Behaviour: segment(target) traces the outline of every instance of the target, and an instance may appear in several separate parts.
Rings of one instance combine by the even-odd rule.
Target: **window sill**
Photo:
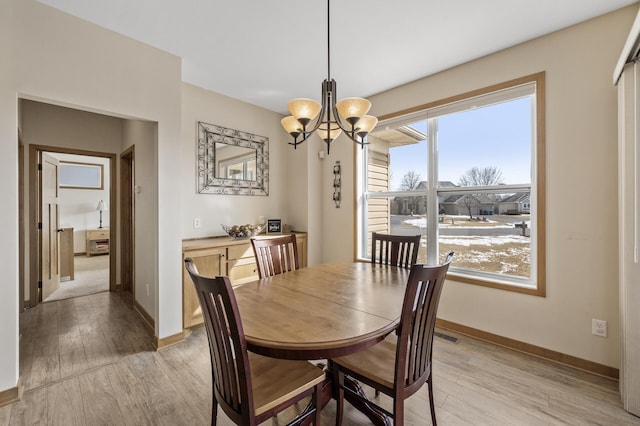
[[[528,286],[515,283],[507,283],[474,277],[460,272],[450,270],[447,275],[447,279],[458,282],[492,288],[496,289],[541,297],[546,297],[546,293],[545,286],[540,284],[539,282],[537,287]]]

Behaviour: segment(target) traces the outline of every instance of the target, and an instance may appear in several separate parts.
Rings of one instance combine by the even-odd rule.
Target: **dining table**
[[[396,329],[399,323],[405,289],[410,270],[403,268],[366,262],[319,264],[261,279],[238,286],[234,290],[249,351],[272,357],[296,360],[310,360],[329,359],[354,353],[375,345]],[[359,405],[349,401],[370,418],[374,424],[387,424],[385,417],[370,404]],[[333,395],[332,385],[328,379],[322,402],[323,407]]]

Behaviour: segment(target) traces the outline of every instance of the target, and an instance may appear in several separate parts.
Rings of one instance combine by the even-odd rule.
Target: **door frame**
[[[134,302],[136,300],[135,293],[135,187],[135,145],[132,145],[120,154],[120,165],[119,169],[120,177],[120,189],[119,193],[120,201],[120,211],[121,223],[120,227],[121,239],[121,244],[119,252],[121,269],[121,280],[122,290],[128,291],[132,294]],[[130,185],[126,184],[130,181]]]
[[[24,142],[21,129],[18,129],[18,193],[19,207],[18,211],[19,215],[18,227],[19,233],[19,269],[18,273],[19,291],[19,313],[23,312],[25,308],[24,292],[25,284],[25,258],[24,254],[25,246],[24,196],[25,177],[24,174]]]
[[[41,302],[41,294],[38,287],[40,255],[40,231],[37,226],[40,206],[40,197],[38,181],[38,161],[41,152],[72,154],[106,158],[110,159],[109,166],[110,173],[109,202],[110,207],[109,211],[110,225],[110,247],[109,270],[109,290],[114,291],[118,290],[116,283],[117,239],[118,234],[116,186],[117,185],[116,164],[117,154],[51,146],[30,144],[29,149],[29,219],[28,226],[30,230],[29,237],[29,307],[33,307]]]

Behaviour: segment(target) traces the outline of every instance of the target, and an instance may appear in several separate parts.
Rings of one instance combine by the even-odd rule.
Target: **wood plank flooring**
[[[25,389],[22,401],[0,408],[0,425],[210,425],[211,391],[209,355],[204,329],[195,330],[185,341],[156,352],[152,349],[152,334],[131,306],[131,301],[123,294],[105,292],[83,297],[46,303],[21,314],[20,373]],[[621,407],[617,381],[589,374],[462,336],[449,333],[459,339],[457,343],[436,337],[434,356],[434,382],[437,416],[440,425],[640,425],[640,419],[625,412]],[[406,425],[430,425],[430,419],[425,386],[406,402]],[[350,426],[370,424],[366,418],[346,404],[343,425]],[[323,411],[323,425],[334,425],[335,405],[332,401]],[[305,405],[301,405],[264,424],[281,425]],[[232,424],[221,411],[218,424]],[[390,401],[381,395],[379,402],[390,408]]]

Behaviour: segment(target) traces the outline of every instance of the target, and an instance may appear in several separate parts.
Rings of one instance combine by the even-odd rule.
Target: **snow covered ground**
[[[468,247],[472,245],[485,246],[493,246],[501,244],[506,244],[517,243],[530,245],[530,238],[521,236],[489,236],[491,237],[483,236],[452,236],[440,235],[439,240],[443,243],[463,246]]]
[[[462,268],[525,277],[530,276],[531,250],[531,237],[522,235],[522,228],[516,225],[524,222],[529,230],[531,223],[528,216],[483,216],[478,220],[470,220],[468,216],[455,216],[445,215],[439,225],[439,253],[443,255],[452,249],[455,253],[454,266]],[[392,218],[392,233],[401,233],[407,235],[418,233],[423,234],[422,247],[419,256],[419,261],[426,261],[426,218],[418,216],[404,216]]]
[[[455,216],[447,215],[445,219],[439,224],[440,228],[447,228],[470,229],[478,228],[515,229],[515,223],[507,223],[490,219],[485,216],[483,217],[487,220],[469,221],[469,216]],[[403,220],[403,224],[410,225],[422,229],[426,229],[427,221],[426,217],[414,217],[414,218]],[[515,222],[518,223],[524,222],[529,228],[531,225],[530,220],[522,220]]]

